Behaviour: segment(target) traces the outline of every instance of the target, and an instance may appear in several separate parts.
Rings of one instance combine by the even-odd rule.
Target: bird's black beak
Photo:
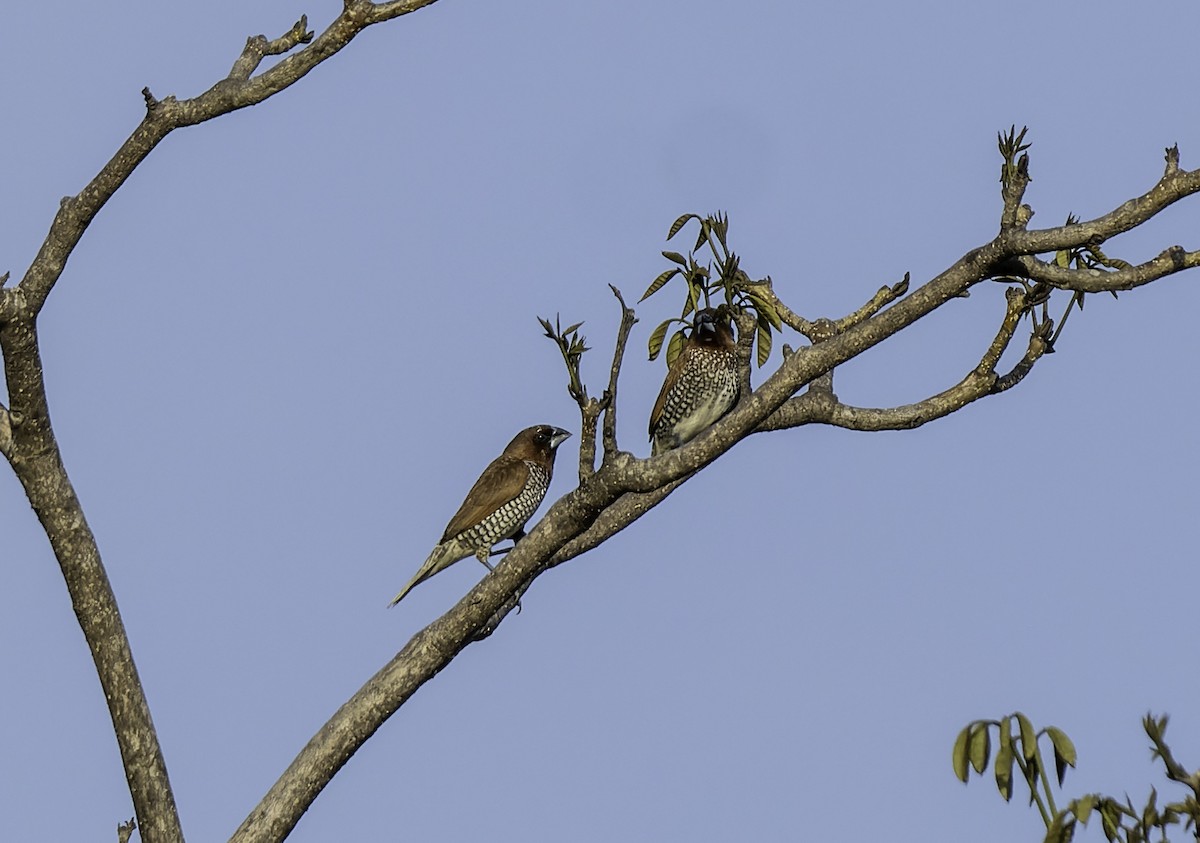
[[[572,435],[569,431],[555,427],[550,443],[551,450],[555,449],[564,441]]]
[[[710,316],[705,315],[697,319],[696,328],[698,332],[711,335],[716,333],[717,328],[715,320]]]

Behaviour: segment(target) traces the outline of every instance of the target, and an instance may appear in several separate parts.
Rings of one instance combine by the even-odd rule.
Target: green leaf
[[[1055,816],[1044,838],[1044,843],[1069,843],[1073,838],[1076,820],[1065,811],[1060,811]]]
[[[1012,794],[1012,769],[1014,757],[1011,741],[1002,740],[996,756],[994,768],[995,778],[999,792],[1005,801],[1010,801]]]
[[[694,283],[692,278],[689,278],[688,302],[685,308],[685,313],[699,309],[699,301],[703,291],[702,285],[698,281]]]
[[[969,739],[973,723],[962,729],[956,738],[952,751],[952,765],[955,776],[964,783],[968,783],[969,773]]]
[[[673,320],[668,319],[656,327],[649,337],[648,344],[649,360],[654,361],[660,352],[668,329]]]
[[[1120,810],[1118,805],[1110,799],[1102,799],[1098,805],[1102,821],[1102,829],[1109,842],[1119,839],[1120,821]]]
[[[678,252],[662,250],[662,255],[669,260],[680,265],[682,267],[686,267],[688,261]]]
[[[668,240],[672,239],[690,219],[694,218],[699,219],[698,215],[691,213],[685,213],[676,219],[670,229],[667,239]]]
[[[1157,825],[1160,817],[1156,805],[1157,794],[1156,789],[1152,787],[1150,795],[1142,814],[1142,819],[1143,825],[1149,827]]]
[[[585,323],[580,322],[572,325],[565,329],[566,330],[561,331],[561,335],[565,336],[572,333],[576,331]]]
[[[640,299],[639,302],[643,301],[663,287],[675,274],[680,273],[679,268],[673,268],[662,273],[655,279]]]
[[[1071,809],[1078,821],[1086,825],[1096,802],[1097,794],[1088,794],[1078,799],[1073,801],[1071,805]]]
[[[765,315],[775,329],[782,332],[783,324],[775,306],[773,302],[764,299],[761,306],[757,308],[759,312]]]
[[[985,723],[979,725],[973,732],[969,741],[969,756],[971,765],[977,774],[982,774],[987,766],[990,754],[990,736],[988,727]]]
[[[1046,728],[1046,733],[1051,740],[1054,748],[1056,770],[1059,786],[1062,786],[1067,766],[1075,767],[1077,758],[1075,747],[1067,735],[1056,727],[1051,726]]]
[[[713,217],[712,228],[722,246],[727,248],[727,237],[729,224],[728,221],[728,216],[718,211]]]
[[[1013,716],[1017,719],[1019,727],[1022,752],[1022,756],[1027,763],[1035,760],[1037,753],[1036,735],[1032,724],[1026,716],[1020,712],[1015,712]]]
[[[772,348],[772,336],[769,322],[764,317],[760,316],[757,323],[757,364],[760,368],[768,361]]]
[[[702,220],[701,228],[696,243],[692,251],[694,252],[699,250],[707,241],[710,228],[710,224],[708,220]]]
[[[782,330],[782,323],[778,315],[774,304],[753,286],[741,286],[738,291],[750,299],[751,305],[757,313],[766,315],[777,330]]]
[[[672,365],[683,349],[684,341],[684,334],[682,329],[673,334],[668,344],[666,356],[666,362],[668,366]]]

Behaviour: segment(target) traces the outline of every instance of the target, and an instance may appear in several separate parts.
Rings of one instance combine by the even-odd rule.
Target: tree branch
[[[0,448],[7,457],[45,531],[60,567],[81,629],[91,651],[110,714],[143,841],[153,843],[182,841],[183,837],[165,765],[143,689],[139,679],[126,632],[94,538],[66,472],[51,428],[34,318],[0,322],[0,345],[11,407],[0,422]]]
[[[306,21],[303,17],[282,37],[269,41],[262,36],[251,37],[228,76],[195,98],[179,101],[172,96],[156,101],[146,88],[147,113],[139,125],[92,181],[77,195],[64,198],[40,250],[19,285],[24,292],[30,312],[37,314],[65,267],[68,258],[98,212],[158,143],[176,128],[198,124],[230,112],[256,104],[294,84],[323,61],[340,51],[365,27],[397,17],[432,4],[435,0],[409,0],[377,4],[360,0],[347,0],[342,13],[315,39],[304,29]],[[264,56],[287,52],[301,43],[309,44],[258,75],[252,76]]]
[[[1022,288],[1014,287],[1006,291],[1006,313],[996,336],[977,366],[959,383],[942,392],[916,403],[890,408],[860,408],[841,403],[831,392],[819,393],[811,391],[788,401],[757,428],[755,432],[779,430],[814,423],[820,423],[857,431],[872,431],[913,429],[957,411],[968,404],[997,391],[993,388],[998,379],[994,370],[1001,356],[1011,342],[1022,316],[1026,312],[1028,299]],[[1039,339],[1039,347],[1044,349],[1046,343]]]
[[[1093,220],[1074,223],[1042,230],[1014,230],[1002,232],[1006,247],[1013,256],[1041,254],[1093,244],[1098,245],[1119,234],[1140,226],[1177,201],[1200,191],[1200,169],[1189,171],[1178,169],[1179,153],[1176,147],[1166,150],[1167,166],[1161,179],[1146,193],[1124,203],[1112,211]]]
[[[471,641],[494,630],[513,602],[543,572],[591,549],[650,510],[685,481],[751,433],[764,427],[785,404],[818,420],[821,415],[847,426],[910,426],[947,413],[992,392],[1000,380],[993,371],[1030,300],[1022,288],[1009,292],[1004,321],[975,370],[959,385],[920,404],[888,411],[871,411],[841,406],[829,390],[817,390],[793,400],[798,390],[990,278],[1017,254],[1013,241],[1016,229],[1003,230],[994,240],[970,252],[906,297],[906,282],[881,290],[866,307],[838,321],[806,322],[781,305],[779,315],[788,325],[805,327],[823,340],[789,355],[771,376],[719,421],[683,446],[651,459],[637,459],[619,450],[607,455],[599,470],[582,479],[578,487],[558,500],[513,551],[447,613],[421,631],[317,733],[233,837],[237,841],[275,840],[290,828],[333,775],[369,736],[421,686],[447,665]],[[1046,347],[1037,329],[1026,356],[1010,376],[1022,375]]]
[[[618,380],[629,334],[634,324],[638,321],[633,310],[627,306],[620,291],[616,286],[609,284],[610,288],[620,304],[621,310],[621,319],[615,344],[608,386],[604,394],[603,439],[604,462],[610,460],[618,450],[616,439],[616,409],[618,390]]]
[[[43,243],[20,283],[11,289],[0,284],[0,342],[10,408],[0,410],[0,448],[22,484],[59,563],[78,621],[92,654],[114,726],[142,840],[151,843],[181,843],[183,837],[166,767],[120,614],[94,538],[67,474],[52,430],[37,339],[36,320],[77,244],[99,211],[164,137],[176,128],[194,125],[257,103],[288,87],[342,48],[365,27],[430,5],[434,0],[381,3],[347,0],[342,13],[315,41],[303,17],[279,39],[250,38],[228,76],[194,99],[178,101],[172,96],[159,101],[145,88],[146,116],[105,166],[77,195],[63,198]],[[310,45],[254,77],[264,57],[290,52],[303,42]]]
[[[1185,251],[1182,247],[1172,246],[1147,262],[1126,268],[1107,271],[1096,269],[1075,269],[1045,262],[1031,256],[1016,256],[1011,260],[1018,274],[1056,288],[1088,293],[1129,290],[1146,284],[1184,269],[1200,266],[1200,251]]]
[[[891,286],[881,287],[872,298],[856,311],[834,323],[834,333],[839,334],[859,324],[877,313],[888,305],[902,297],[907,293],[910,283],[910,274],[906,272],[902,280]]]

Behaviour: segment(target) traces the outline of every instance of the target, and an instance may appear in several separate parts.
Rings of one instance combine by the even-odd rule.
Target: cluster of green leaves
[[[577,333],[584,323],[580,322],[563,329],[558,314],[553,325],[548,319],[537,317],[544,331],[546,336],[556,343],[562,355],[569,375],[568,392],[577,402],[587,401],[587,391],[581,380],[580,367],[582,355],[590,349],[586,345],[586,338]]]
[[[782,331],[782,324],[769,289],[770,277],[754,282],[740,267],[740,259],[728,246],[729,217],[719,212],[705,217],[691,213],[681,215],[671,226],[667,239],[672,240],[692,219],[699,223],[700,229],[693,247],[686,256],[674,251],[662,251],[663,256],[674,265],[656,277],[639,301],[643,301],[660,290],[677,275],[686,283],[686,295],[680,317],[666,319],[652,331],[648,343],[649,359],[655,360],[666,342],[666,362],[668,367],[682,350],[685,328],[693,327],[694,314],[702,309],[713,307],[713,299],[721,295],[725,301],[716,309],[719,319],[733,319],[745,312],[753,313],[756,324],[757,364],[761,367],[769,358],[773,343],[772,331]],[[702,264],[695,255],[705,249],[710,257]],[[681,325],[667,341],[667,332],[676,322]]]
[[[1169,779],[1187,786],[1191,791],[1184,800],[1159,807],[1157,792],[1153,787],[1144,807],[1139,811],[1127,795],[1123,801],[1103,794],[1091,793],[1072,800],[1061,811],[1057,806],[1039,745],[1040,738],[1047,737],[1052,747],[1058,788],[1062,787],[1066,769],[1076,765],[1076,749],[1066,734],[1056,727],[1048,727],[1036,732],[1026,716],[1017,712],[998,720],[977,720],[967,725],[957,736],[952,753],[952,764],[956,776],[966,784],[972,769],[982,776],[991,757],[991,731],[994,726],[999,738],[993,768],[997,789],[1007,802],[1012,796],[1014,763],[1020,771],[1030,792],[1030,804],[1037,804],[1046,828],[1045,843],[1070,843],[1079,824],[1086,825],[1093,815],[1099,815],[1103,832],[1110,843],[1149,843],[1153,832],[1158,831],[1157,839],[1166,843],[1168,827],[1182,825],[1184,831],[1200,838],[1200,771],[1189,774],[1173,757],[1163,738],[1169,718],[1145,716],[1143,725],[1152,742],[1154,758],[1163,762]],[[1015,721],[1018,733],[1011,731]]]

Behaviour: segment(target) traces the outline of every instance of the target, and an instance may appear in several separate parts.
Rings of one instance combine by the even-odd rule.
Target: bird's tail
[[[417,585],[436,574],[455,562],[463,558],[464,554],[455,555],[458,549],[455,542],[449,541],[436,546],[417,572],[389,604],[389,607],[396,605],[403,598]]]

